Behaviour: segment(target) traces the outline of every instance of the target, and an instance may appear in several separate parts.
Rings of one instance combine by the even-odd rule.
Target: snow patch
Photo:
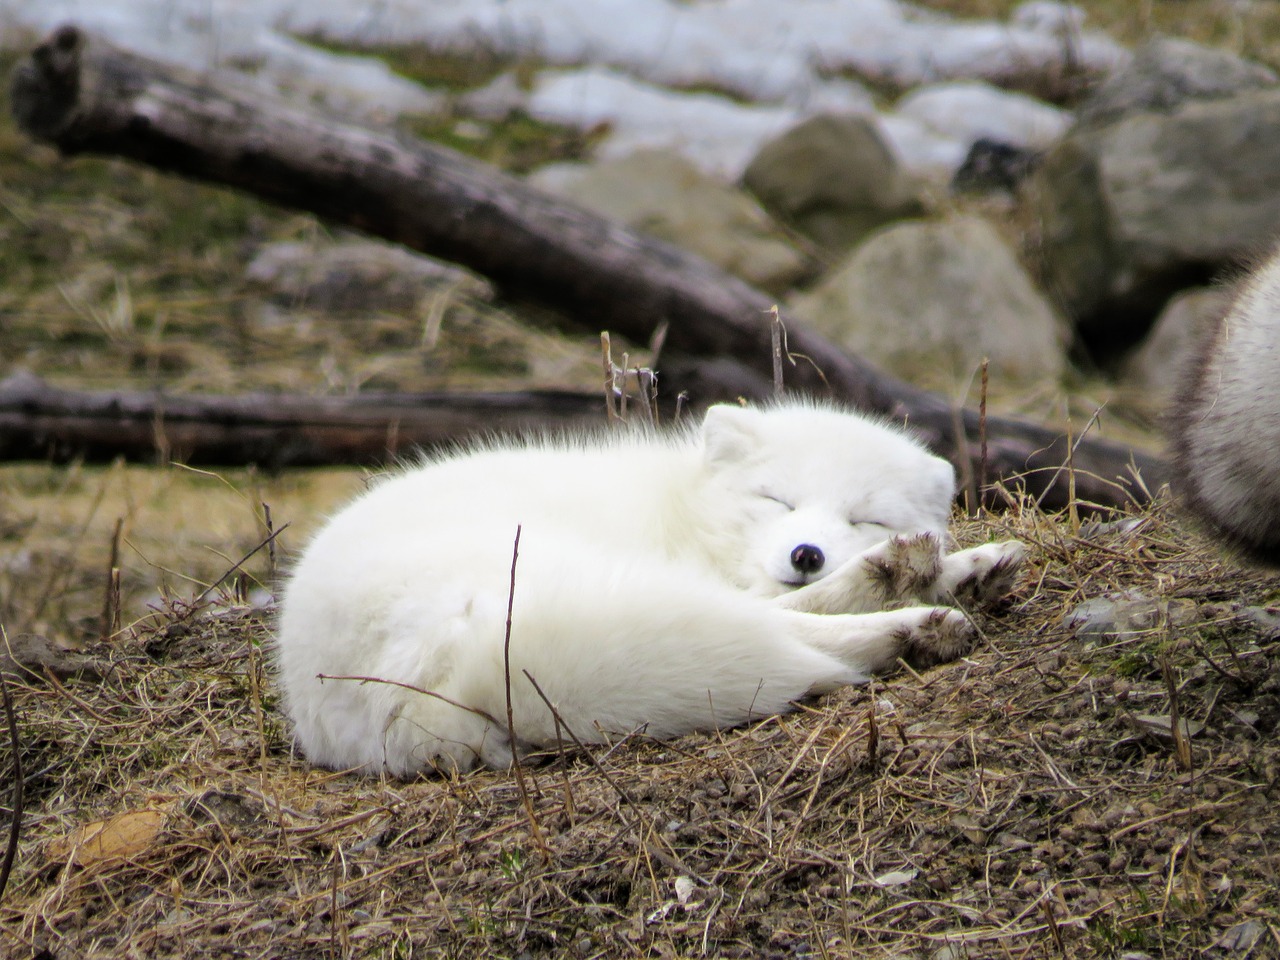
[[[375,58],[336,54],[300,40],[311,35],[354,46],[422,44],[453,52],[480,52],[535,57],[562,67],[538,74],[530,92],[506,78],[464,100],[489,116],[519,107],[542,119],[580,127],[608,124],[611,131],[601,150],[608,157],[653,147],[680,150],[706,171],[736,178],[762,143],[816,112],[871,112],[871,98],[851,75],[911,89],[925,83],[966,80],[1012,85],[1074,69],[1102,75],[1128,59],[1128,52],[1106,36],[1085,31],[1079,7],[1042,0],[1022,4],[1008,23],[957,20],[894,0],[702,0],[384,0],[367,4],[328,0],[0,0],[0,29],[44,33],[63,22],[76,22],[120,45],[171,64],[198,70],[235,69],[253,83],[374,119],[439,112],[449,99],[396,74]],[[886,134],[907,165],[934,177],[950,176],[977,135],[1024,145],[1043,145],[1065,126],[1060,111],[977,84],[956,84],[909,96],[898,114],[881,118]]]

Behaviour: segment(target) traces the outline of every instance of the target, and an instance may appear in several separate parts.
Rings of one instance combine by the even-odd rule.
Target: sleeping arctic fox
[[[1202,345],[1174,403],[1175,465],[1179,486],[1193,508],[1229,541],[1271,561],[1280,560],[1280,252],[1276,254],[1240,286],[1231,306]]]
[[[701,426],[665,433],[642,429],[520,442],[492,442],[426,462],[376,486],[334,517],[307,548],[285,590],[278,639],[279,671],[297,742],[315,764],[405,776],[424,771],[509,766],[516,751],[556,744],[564,726],[586,743],[639,730],[661,737],[736,724],[785,711],[799,698],[862,682],[905,657],[927,666],[964,653],[973,627],[959,610],[902,603],[992,598],[1007,591],[1023,558],[1019,543],[990,544],[944,557],[942,551],[955,483],[952,467],[897,429],[832,407],[790,403],[761,409],[726,405],[711,407]],[[508,734],[503,652],[516,530],[520,528],[509,654],[515,743]]]

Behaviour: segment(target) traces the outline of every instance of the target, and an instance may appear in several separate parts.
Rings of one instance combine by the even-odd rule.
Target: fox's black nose
[[[823,567],[825,560],[824,554],[819,547],[808,544],[802,544],[795,547],[789,556],[793,567],[802,574],[809,574],[817,572]]]

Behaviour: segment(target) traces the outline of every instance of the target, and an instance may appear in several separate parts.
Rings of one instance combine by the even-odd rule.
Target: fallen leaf
[[[680,876],[675,880],[674,884],[677,900],[680,905],[687,905],[692,894],[695,888],[694,882],[688,876]]]
[[[970,816],[963,814],[957,814],[952,817],[952,824],[963,833],[968,840],[976,845],[985,845],[987,841],[987,833],[981,826],[980,822]]]
[[[1133,717],[1133,722],[1140,732],[1165,740],[1173,740],[1172,723],[1172,716],[1165,714],[1138,714]],[[1183,736],[1188,739],[1201,733],[1206,728],[1204,723],[1184,718],[1181,722]]]
[[[1030,848],[1032,844],[1023,838],[1009,831],[1003,831],[996,835],[995,839],[995,843],[998,848],[1004,850],[1021,850]]]
[[[50,844],[48,855],[50,859],[83,867],[99,862],[136,857],[154,844],[162,832],[166,817],[165,811],[157,809],[145,809],[123,813],[108,819],[91,822],[73,830],[69,835]]]
[[[1240,952],[1251,951],[1266,930],[1265,926],[1260,922],[1251,920],[1236,924],[1223,933],[1216,945],[1228,950]]]
[[[873,882],[878,886],[884,887],[902,885],[909,883],[915,879],[918,875],[918,870],[914,869],[892,871],[881,875],[874,878]]]

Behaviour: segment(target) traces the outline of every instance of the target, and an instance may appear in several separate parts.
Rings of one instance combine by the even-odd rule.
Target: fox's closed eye
[[[763,498],[771,501],[784,507],[789,511],[794,511],[795,508],[793,504],[780,498],[767,493],[761,492],[759,495]]]

